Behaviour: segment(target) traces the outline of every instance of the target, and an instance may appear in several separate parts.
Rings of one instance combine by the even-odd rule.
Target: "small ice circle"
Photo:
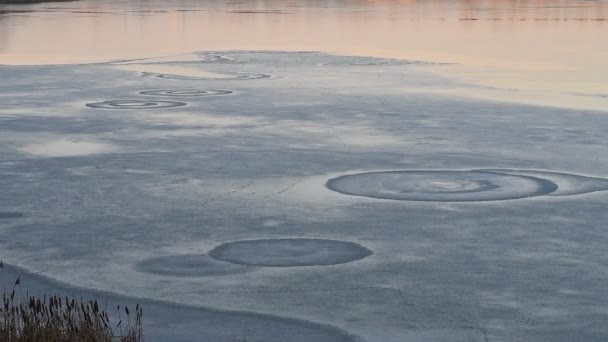
[[[173,101],[159,101],[137,100],[111,100],[108,101],[89,103],[86,104],[87,107],[99,109],[149,109],[170,108],[184,106],[186,105],[186,103]]]
[[[268,239],[239,241],[223,244],[208,252],[212,258],[240,265],[271,267],[285,267],[331,265],[346,263],[362,259],[372,254],[370,250],[358,244],[352,242],[323,239],[289,238],[284,239]]]
[[[197,97],[214,96],[218,96],[232,94],[234,91],[224,90],[194,90],[187,89],[183,90],[149,90],[141,91],[140,94],[144,95],[159,96],[182,97]]]

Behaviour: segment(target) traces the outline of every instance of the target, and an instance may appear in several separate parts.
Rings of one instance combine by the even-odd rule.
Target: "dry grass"
[[[138,304],[133,313],[126,307],[116,307],[118,323],[112,324],[106,310],[102,309],[97,301],[84,301],[66,297],[51,296],[47,297],[25,296],[15,295],[21,280],[17,279],[12,292],[4,292],[0,309],[0,342],[143,342],[142,327],[142,309]]]

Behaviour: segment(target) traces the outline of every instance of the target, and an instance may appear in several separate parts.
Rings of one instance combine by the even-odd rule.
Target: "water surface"
[[[462,95],[498,100],[601,110],[607,106],[608,50],[608,1],[459,1],[435,0],[425,1],[403,0],[381,1],[213,1],[130,1],[108,0],[50,3],[23,6],[11,5],[0,6],[0,64],[37,64],[91,62],[170,55],[203,50],[260,50],[319,51],[343,54],[413,59],[459,64],[447,66],[439,71],[465,81],[488,86],[488,91],[458,93]],[[493,88],[524,91],[520,92],[492,92]]]

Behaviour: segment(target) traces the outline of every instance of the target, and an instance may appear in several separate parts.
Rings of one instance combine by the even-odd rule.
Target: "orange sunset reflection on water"
[[[173,55],[202,50],[295,50],[320,51],[341,54],[413,59],[458,64],[438,68],[439,72],[470,82],[497,87],[522,89],[538,92],[519,99],[524,102],[573,106],[591,109],[601,109],[606,105],[605,98],[564,97],[555,95],[573,89],[581,93],[608,93],[608,5],[606,1],[434,1],[397,0],[353,1],[140,1],[109,1],[83,1],[0,7],[0,64],[37,64],[99,62],[118,59]]]

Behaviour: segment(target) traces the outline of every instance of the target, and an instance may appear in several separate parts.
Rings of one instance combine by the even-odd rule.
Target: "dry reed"
[[[117,306],[117,324],[111,322],[106,310],[100,308],[98,301],[88,301],[65,297],[53,296],[46,296],[41,297],[25,295],[16,295],[16,291],[21,283],[18,277],[11,292],[4,292],[0,309],[0,342],[143,342],[142,325],[142,306],[136,305],[134,312],[130,312],[129,308]]]

